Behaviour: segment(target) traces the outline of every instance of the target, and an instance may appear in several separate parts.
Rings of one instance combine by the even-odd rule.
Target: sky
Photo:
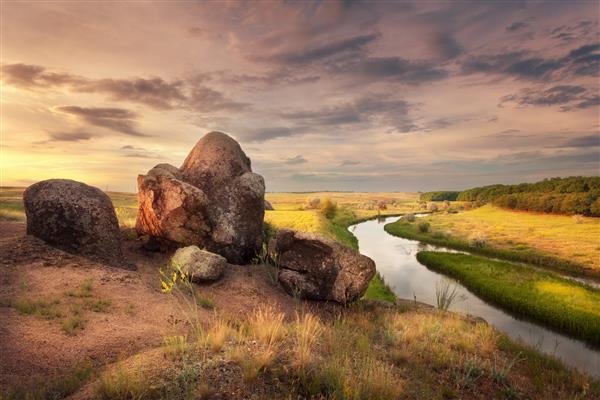
[[[2,1],[0,14],[1,114],[1,185],[25,186],[43,179],[70,178],[113,191],[136,191],[136,178],[160,162],[180,166],[188,152],[204,134],[217,129],[236,138],[252,161],[252,169],[265,177],[267,191],[347,190],[352,191],[396,191],[457,190],[485,184],[528,182],[553,176],[600,175],[600,52],[599,3],[595,1],[527,1],[411,2],[330,0],[313,2],[140,1],[119,2],[71,1]]]

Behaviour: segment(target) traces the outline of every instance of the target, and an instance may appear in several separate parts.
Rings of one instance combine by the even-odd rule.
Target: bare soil
[[[126,261],[136,265],[138,271],[130,271],[105,265],[50,247],[40,240],[25,234],[25,224],[18,222],[0,221],[0,361],[0,389],[21,382],[27,382],[58,376],[81,361],[91,360],[96,367],[115,362],[160,345],[165,335],[171,335],[183,328],[178,321],[184,320],[180,305],[174,297],[161,292],[159,270],[168,264],[169,254],[150,252],[143,249],[140,241],[129,232],[123,233],[123,244]],[[218,282],[200,287],[199,293],[214,302],[214,310],[202,309],[200,313],[202,320],[208,323],[214,312],[233,319],[242,319],[258,306],[270,305],[285,313],[287,318],[294,318],[297,304],[293,298],[271,283],[263,266],[243,266],[229,265],[224,277]],[[17,301],[59,301],[53,307],[61,315],[48,318],[35,314],[22,314],[15,305]],[[63,320],[79,314],[85,322],[84,328],[75,334],[67,334],[62,327]],[[304,306],[323,316],[334,313],[340,308],[333,304],[303,302]],[[110,301],[110,306],[103,312],[96,312],[85,307],[85,301]],[[88,279],[92,279],[92,290],[87,298],[77,297],[81,284]]]

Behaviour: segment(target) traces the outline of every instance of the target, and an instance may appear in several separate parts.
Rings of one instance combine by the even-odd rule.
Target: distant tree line
[[[458,196],[461,193],[458,191],[434,191],[430,192],[425,192],[420,194],[420,201],[424,202],[431,201],[456,201]]]
[[[525,183],[513,185],[505,185],[499,184],[472,188],[459,193],[453,200],[480,203],[491,203],[504,208],[529,211],[566,214],[577,214],[600,217],[600,177],[570,177],[566,178],[551,178],[535,183]],[[422,200],[431,193],[431,201],[436,201],[435,194],[442,193],[456,193],[454,192],[428,192],[421,195]]]

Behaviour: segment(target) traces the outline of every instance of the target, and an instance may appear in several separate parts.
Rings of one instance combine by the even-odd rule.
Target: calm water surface
[[[374,260],[379,271],[398,297],[412,300],[415,296],[417,301],[433,305],[436,303],[435,293],[436,283],[449,278],[428,269],[417,261],[416,253],[423,250],[448,251],[452,250],[390,235],[382,229],[385,224],[398,219],[397,216],[359,223],[348,228],[358,238],[360,252]],[[450,309],[454,311],[481,317],[512,338],[533,346],[546,353],[555,355],[571,366],[600,378],[600,350],[592,348],[585,343],[554,332],[536,324],[518,319],[483,301],[453,280],[462,299],[455,302]]]

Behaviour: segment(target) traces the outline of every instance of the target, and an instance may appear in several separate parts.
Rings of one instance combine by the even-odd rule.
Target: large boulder
[[[263,178],[251,171],[251,163],[237,142],[226,134],[218,132],[210,132],[198,141],[180,168],[165,164],[158,165],[145,175],[139,175],[138,182],[139,210],[136,225],[138,234],[147,235],[156,242],[181,246],[196,245],[223,256],[230,262],[239,264],[249,262],[261,248],[263,238],[262,229],[264,214],[264,197],[265,187]]]
[[[278,230],[277,234],[269,244],[269,252],[277,258],[279,269],[278,278],[283,287],[289,294],[303,298],[318,300],[330,300],[345,304],[361,297],[365,292],[376,271],[373,260],[335,241],[312,234],[298,232],[286,229]]]
[[[121,266],[127,266],[122,262],[123,256],[120,241],[120,233],[118,221],[110,198],[99,189],[80,182],[64,179],[53,179],[39,182],[28,187],[23,194],[24,205],[27,218],[27,233],[43,240],[53,246],[71,253],[80,254],[110,264]]]
[[[188,246],[177,250],[171,259],[171,266],[178,269],[182,272],[189,276],[190,280],[194,282],[205,282],[218,280],[224,273],[227,262],[225,258],[217,254],[202,250],[196,246]]]

